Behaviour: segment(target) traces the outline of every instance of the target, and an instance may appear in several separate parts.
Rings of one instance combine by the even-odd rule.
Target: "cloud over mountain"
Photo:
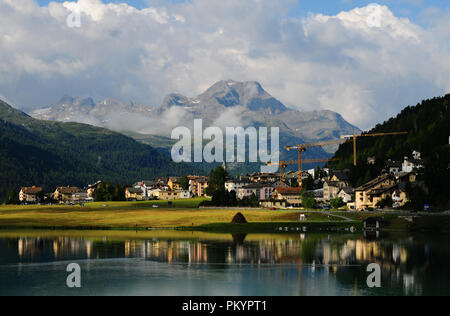
[[[340,113],[351,123],[366,128],[392,115],[405,105],[415,103],[424,98],[450,92],[450,34],[448,30],[448,12],[435,12],[426,27],[417,25],[406,19],[396,17],[387,6],[369,6],[331,16],[315,14],[300,18],[288,15],[295,1],[228,0],[224,1],[196,0],[180,3],[153,2],[155,6],[139,10],[124,3],[103,4],[100,0],[80,0],[76,2],[52,3],[42,8],[33,0],[2,0],[0,4],[0,94],[15,103],[35,107],[53,103],[62,94],[92,96],[97,99],[112,97],[122,100],[133,100],[148,105],[160,105],[167,94],[176,91],[189,97],[197,95],[215,82],[230,78],[245,81],[257,80],[278,99],[288,106],[304,110],[329,109]],[[81,13],[81,28],[69,28],[66,23],[67,16],[78,7]]]

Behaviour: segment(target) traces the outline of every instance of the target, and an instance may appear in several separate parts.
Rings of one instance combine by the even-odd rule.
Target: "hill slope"
[[[347,168],[352,168],[352,181],[354,185],[358,185],[377,175],[383,167],[383,162],[388,159],[403,161],[403,157],[411,157],[411,152],[418,149],[425,161],[425,171],[422,176],[430,192],[428,198],[431,204],[445,205],[449,202],[450,182],[450,147],[449,143],[450,131],[450,94],[445,96],[423,101],[415,106],[408,106],[394,118],[390,119],[382,124],[378,124],[370,133],[375,133],[397,131],[405,131],[409,134],[403,136],[373,137],[360,137],[357,142],[358,154],[358,167],[354,169],[352,165],[353,155],[352,143],[342,144],[334,156],[341,160],[333,166],[340,169]],[[374,167],[366,164],[367,157],[375,156],[377,161]]]
[[[0,100],[0,198],[4,197],[7,190],[24,185],[38,185],[43,186],[48,190],[53,190],[56,185],[71,185],[84,186],[97,180],[101,179],[124,184],[160,175],[175,174],[182,174],[194,171],[188,166],[171,162],[170,157],[164,155],[150,146],[138,142],[124,135],[102,128],[76,123],[63,123],[37,120],[17,110]]]

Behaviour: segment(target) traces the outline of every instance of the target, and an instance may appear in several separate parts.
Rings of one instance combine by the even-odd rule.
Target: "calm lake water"
[[[255,234],[239,235],[168,231],[139,232],[83,231],[0,231],[0,295],[199,295],[252,296],[281,295],[286,296],[309,295],[450,295],[450,236],[393,234],[381,236],[373,234],[366,236],[360,232],[341,234],[323,234],[316,233],[259,235]],[[69,263],[78,263],[81,268],[81,289],[71,289],[66,286],[66,268]],[[381,266],[381,289],[371,289],[367,287],[367,265],[375,262]]]

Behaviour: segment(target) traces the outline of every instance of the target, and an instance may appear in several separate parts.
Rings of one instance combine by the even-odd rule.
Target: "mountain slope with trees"
[[[174,164],[170,158],[150,146],[140,143],[126,136],[106,129],[83,124],[54,122],[37,120],[20,111],[13,108],[4,102],[0,100],[0,201],[4,199],[8,190],[13,188],[17,190],[21,186],[29,186],[34,185],[43,186],[45,190],[53,190],[56,186],[69,185],[74,185],[83,187],[100,179],[119,184],[125,184],[144,179],[150,179],[156,176],[170,175],[179,175],[194,172],[193,167],[185,164]]]
[[[329,165],[337,169],[351,168],[351,181],[354,186],[358,186],[377,176],[383,168],[385,160],[403,161],[404,157],[410,157],[414,150],[421,152],[425,165],[424,171],[419,178],[424,181],[429,192],[422,199],[433,205],[449,209],[450,177],[450,147],[449,143],[450,131],[450,94],[447,95],[423,101],[415,106],[408,106],[396,116],[370,130],[369,133],[377,133],[403,131],[408,132],[408,135],[377,137],[360,137],[357,141],[357,156],[358,166],[353,168],[353,148],[352,143],[346,143],[341,145],[335,155],[340,161]],[[375,165],[367,164],[367,157],[376,157]]]

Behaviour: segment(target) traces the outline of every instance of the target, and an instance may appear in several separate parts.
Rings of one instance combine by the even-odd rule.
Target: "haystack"
[[[243,224],[247,223],[247,221],[243,214],[239,212],[233,217],[232,222],[232,223],[237,224]]]

